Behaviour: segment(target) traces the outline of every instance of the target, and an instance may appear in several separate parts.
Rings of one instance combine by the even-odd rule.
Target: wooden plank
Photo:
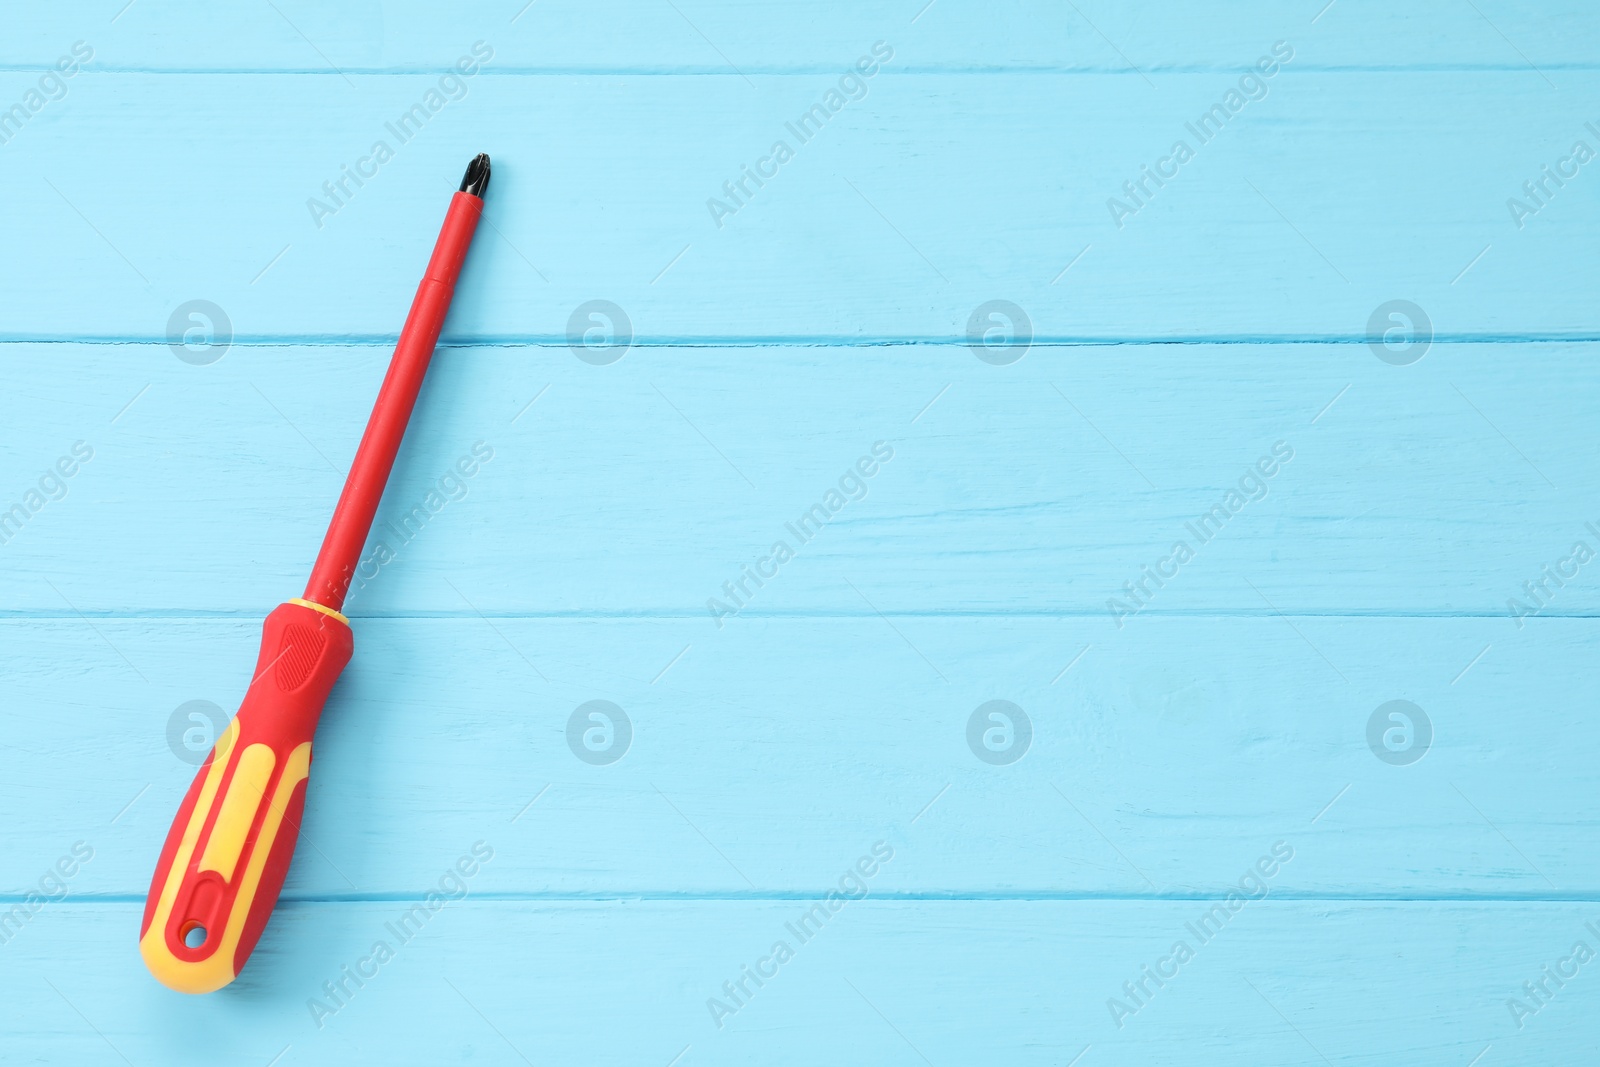
[[[1570,431],[1600,405],[1600,365],[1594,345],[1437,345],[1416,365],[1391,367],[1362,345],[1243,345],[1035,348],[1013,366],[989,366],[963,347],[887,347],[854,354],[795,347],[635,350],[611,366],[590,366],[565,349],[483,348],[441,351],[387,497],[352,614],[683,615],[707,638],[719,635],[708,601],[742,609],[740,616],[946,612],[1084,614],[1102,638],[1120,635],[1110,602],[1136,607],[1124,584],[1143,583],[1140,613],[1487,614],[1507,638],[1518,635],[1510,601],[1557,615],[1600,611],[1600,588],[1585,567],[1558,586],[1544,576],[1582,542],[1599,552],[1600,469]],[[383,347],[234,348],[209,367],[185,364],[163,346],[16,345],[3,354],[15,384],[0,401],[8,433],[0,448],[0,503],[25,503],[45,471],[82,439],[95,455],[5,543],[0,598],[11,612],[227,612],[255,619],[302,587],[389,353]],[[895,452],[820,532],[789,530],[881,441]],[[1228,498],[1271,452],[1278,441],[1295,450],[1253,502]],[[772,568],[779,539],[797,554],[758,590],[741,568]],[[1238,504],[1224,527],[1195,525],[1215,507]],[[1172,547],[1182,540],[1195,558],[1177,567]],[[1156,588],[1144,568],[1179,572]],[[478,441],[495,455],[486,465],[471,456]],[[429,513],[391,533],[421,504]],[[379,567],[379,538],[396,554]]]
[[[1240,69],[1275,38],[1304,41],[1327,65],[1406,68],[1445,65],[1515,69],[1559,82],[1564,67],[1591,66],[1600,37],[1592,8],[1571,0],[1526,9],[1503,1],[1467,6],[1434,0],[1397,7],[1368,0],[1283,5],[1253,0],[1230,5],[1226,16],[1180,3],[1145,4],[1133,9],[1104,0],[1063,5],[1034,0],[977,4],[855,4],[826,0],[799,8],[769,10],[726,0],[684,0],[671,6],[611,0],[586,4],[548,0],[529,5],[523,0],[445,9],[412,0],[332,7],[293,0],[223,12],[196,0],[125,7],[125,0],[99,0],[69,10],[46,6],[16,12],[0,49],[0,66],[44,67],[77,38],[94,42],[97,64],[111,69],[368,73],[443,70],[476,38],[493,42],[499,67],[511,71],[618,71],[757,73],[803,68],[833,70],[875,39],[885,38],[916,50],[916,69],[1085,69],[1137,75],[1176,67]]]
[[[504,846],[483,890],[573,896],[805,894],[828,881],[839,851],[892,832],[911,846],[878,887],[912,894],[1047,897],[1208,894],[1234,880],[1242,855],[1282,837],[1302,852],[1274,883],[1283,894],[1566,898],[1600,893],[1600,863],[1570,843],[1597,833],[1596,726],[1593,714],[1595,620],[1537,619],[1519,634],[1494,619],[1146,618],[1119,634],[1085,618],[870,617],[743,621],[718,634],[699,620],[358,619],[356,658],[336,691],[318,739],[305,834],[287,892],[290,899],[367,898],[425,887],[443,852],[483,835]],[[96,849],[73,891],[138,900],[194,761],[179,758],[193,700],[233,710],[254,660],[257,625],[236,620],[17,619],[0,623],[6,706],[17,709],[0,750],[0,819],[9,827],[0,892],[21,893],[75,840]],[[1378,709],[1397,699],[1418,705],[1409,766],[1381,760],[1368,731],[1408,726]],[[989,738],[1011,764],[979,758],[990,700],[1013,701],[1031,724],[1031,740]],[[632,727],[589,739],[616,762],[586,761],[567,730],[607,726],[579,709],[598,699],[616,704]]]
[[[210,998],[187,997],[164,990],[143,974],[128,931],[139,922],[136,905],[51,904],[8,946],[0,986],[13,1010],[8,1052],[17,1062],[213,1064],[393,1062],[795,1064],[862,1062],[889,1064],[1135,1064],[1237,1060],[1314,1067],[1416,1062],[1580,1063],[1593,1048],[1593,904],[1419,903],[1246,901],[1204,944],[1188,930],[1214,906],[1201,902],[901,902],[867,899],[848,903],[804,944],[787,931],[808,902],[633,902],[542,904],[480,901],[470,897],[444,906],[403,944],[390,930],[411,907],[405,902],[283,907],[239,983]],[[1117,1029],[1107,1003],[1183,940],[1194,952],[1175,974]],[[791,941],[794,954],[717,1029],[706,1002],[770,954],[777,940]],[[1505,1003],[1540,979],[1554,995],[1518,1029]],[[1541,970],[1568,960],[1576,942],[1585,943],[1592,958],[1559,988]],[[341,978],[350,992],[317,1027],[310,1004]],[[363,962],[369,978],[359,987],[340,970]],[[374,944],[391,943],[392,957],[374,966]],[[861,842],[841,850],[836,867],[851,863]]]
[[[1106,0],[756,6],[723,0],[215,5],[102,0],[8,11],[0,42],[0,183],[13,255],[0,260],[0,696],[11,713],[0,741],[0,986],[6,1063],[1041,1063],[1576,1064],[1594,1047],[1587,980],[1547,978],[1600,944],[1594,757],[1599,470],[1581,432],[1600,400],[1587,169],[1545,176],[1600,144],[1594,6],[1454,0],[1122,5]],[[239,701],[264,611],[300,589],[450,186],[475,151],[497,160],[485,228],[351,604],[358,650],[320,732],[304,835],[280,911],[244,978],[214,998],[179,997],[145,975],[132,946],[152,862],[206,735]],[[811,938],[789,928],[854,870],[866,889]],[[756,994],[726,991],[782,937],[798,951]],[[382,938],[398,953],[352,994],[326,999]],[[1386,350],[1368,335],[1420,314],[1430,344]],[[1198,950],[1164,986],[1130,991],[1182,938]],[[805,138],[787,128],[832,89],[852,96]],[[382,141],[392,154],[358,187],[324,191]],[[741,177],[783,138],[794,154],[760,187]],[[585,348],[574,335],[602,325],[634,342],[624,351]],[[1142,176],[1182,140],[1193,152],[1162,185]],[[168,347],[190,324],[234,342],[208,350]],[[69,81],[48,73],[77,41],[94,54]],[[882,58],[870,80],[840,79],[877,41]],[[968,348],[987,326],[1032,347]],[[1189,128],[1215,105],[1234,112],[1214,135]],[[1244,77],[1282,41],[1271,78]],[[826,529],[790,528],[820,502]],[[475,74],[445,77],[480,42]]]
[[[596,298],[619,304],[641,342],[965,340],[973,313],[993,299],[1022,307],[1034,339],[1364,338],[1375,310],[1393,299],[1416,302],[1440,337],[1596,337],[1600,322],[1576,264],[1591,256],[1582,241],[1600,202],[1580,192],[1585,168],[1558,190],[1540,170],[1569,160],[1575,140],[1600,149],[1586,125],[1594,72],[1565,72],[1561,93],[1528,72],[1297,72],[1290,63],[1204,143],[1185,128],[1236,90],[1233,74],[1110,75],[920,74],[877,78],[803,141],[786,128],[833,87],[823,74],[772,75],[754,91],[723,75],[478,78],[403,141],[387,129],[431,90],[431,77],[245,75],[97,74],[29,120],[8,142],[0,192],[14,208],[12,239],[51,257],[10,256],[0,274],[11,308],[0,339],[165,339],[172,313],[192,299],[220,305],[240,340],[393,337],[433,235],[429,223],[472,152],[491,150],[497,161],[490,230],[475,253],[448,337],[565,344],[574,311]],[[205,144],[209,158],[233,162],[216,176],[173,184],[172,144]],[[1545,207],[1519,220],[1507,205],[1533,179],[1547,180]],[[1159,189],[1140,167],[1171,168],[1179,139],[1195,154]],[[322,188],[358,165],[372,177],[331,195]],[[740,170],[759,165],[773,174],[759,189]],[[1426,168],[1375,164],[1400,158],[1432,160]],[[794,155],[773,172],[777,140]],[[1148,200],[1122,188],[1138,178]],[[375,163],[380,140],[394,157]]]

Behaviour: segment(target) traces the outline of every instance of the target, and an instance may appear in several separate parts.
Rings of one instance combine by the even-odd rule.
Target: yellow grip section
[[[210,767],[163,884],[149,928],[140,941],[140,952],[151,973],[168,988],[187,993],[206,993],[220,988],[235,979],[235,955],[255,896],[294,791],[309,775],[312,743],[305,741],[290,752],[269,798],[264,794],[272,775],[276,759],[267,745],[250,744],[241,754],[193,877],[189,869],[208,817],[218,802],[218,792],[238,731],[237,717],[218,741]],[[186,883],[202,872],[213,872],[236,890],[221,929],[208,930],[202,947],[189,959],[179,958],[168,945],[165,934]],[[245,837],[259,812],[264,797],[268,806],[242,872],[236,872]]]
[[[275,757],[271,747],[257,743],[247,746],[241,754],[219,813],[199,862],[198,871],[216,871],[224,881],[232,881],[234,870],[249,830],[254,822],[275,764]]]

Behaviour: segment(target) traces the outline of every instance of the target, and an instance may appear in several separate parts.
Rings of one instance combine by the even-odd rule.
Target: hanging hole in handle
[[[185,946],[191,949],[200,949],[205,943],[208,935],[205,927],[197,923],[192,923],[184,928],[182,932],[182,939]]]

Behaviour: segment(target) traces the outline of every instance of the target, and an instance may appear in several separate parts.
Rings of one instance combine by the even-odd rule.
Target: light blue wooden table
[[[0,360],[0,841],[0,1062],[8,1064],[1078,1064],[1585,1064],[1600,1041],[1600,724],[1600,589],[1599,12],[1583,0],[1241,1],[1226,5],[1041,0],[775,4],[688,0],[456,4],[99,0],[16,6],[0,17]],[[263,614],[301,588],[449,193],[476,151],[495,159],[486,217],[350,606],[358,647],[320,730],[303,838],[277,915],[240,981],[206,998],[171,993],[146,975],[135,948],[142,901],[163,835],[202,751],[243,693]]]

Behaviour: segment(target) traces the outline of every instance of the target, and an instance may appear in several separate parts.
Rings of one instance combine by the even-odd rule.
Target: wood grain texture
[[[1208,908],[1200,902],[854,902],[803,945],[784,928],[806,910],[801,902],[488,903],[469,898],[443,907],[404,945],[388,930],[407,910],[398,902],[283,907],[241,981],[210,998],[186,998],[145,981],[134,958],[103,964],[104,946],[138,919],[134,905],[57,904],[11,945],[0,985],[33,1035],[51,1033],[60,1062],[211,1063],[265,1063],[289,1047],[281,1062],[669,1063],[815,1063],[820,1055],[846,1063],[1065,1064],[1085,1051],[1081,1063],[1223,1062],[1238,1058],[1284,1065],[1378,1065],[1396,1062],[1465,1063],[1483,1052],[1509,1062],[1581,1062],[1592,1045],[1588,965],[1519,1030],[1504,1003],[1583,940],[1593,949],[1593,907],[1559,904],[1249,902],[1205,945],[1186,931]],[[1119,1030],[1106,1003],[1184,938],[1195,956]],[[719,1031],[705,1003],[787,937],[795,954]],[[393,957],[318,1028],[307,1003],[371,953],[378,939],[396,943]]]
[[[1317,896],[1591,898],[1600,893],[1600,869],[1590,851],[1570,847],[1596,833],[1595,726],[1586,702],[1600,678],[1586,653],[1596,638],[1594,620],[1536,620],[1517,636],[1500,619],[1150,618],[1115,634],[1096,620],[928,616],[742,620],[719,634],[698,620],[357,619],[356,652],[318,734],[304,842],[286,892],[294,900],[418,894],[433,878],[440,852],[481,833],[505,845],[481,887],[512,896],[802,895],[830,881],[839,851],[893,832],[917,845],[878,883],[881,890],[933,896],[1162,896],[1213,892],[1237,878],[1241,854],[1283,837],[1304,852],[1275,883],[1279,891]],[[256,651],[257,625],[225,620],[52,619],[0,623],[13,668],[5,699],[23,710],[4,743],[0,816],[12,829],[0,891],[20,895],[65,847],[82,838],[98,850],[74,890],[121,899],[143,893],[176,797],[193,772],[169,747],[169,723],[194,699],[233,709]],[[1431,750],[1412,766],[1387,766],[1368,749],[1368,719],[1393,699],[1413,701],[1432,722]],[[1032,743],[1011,766],[984,765],[967,745],[968,718],[991,699],[1012,700],[1032,720]],[[581,762],[565,736],[574,709],[594,699],[616,703],[633,724],[625,756],[606,767]],[[70,806],[39,804],[75,771],[86,778]]]
[[[1600,17],[1580,2],[1038,3],[752,5],[721,0],[206,5],[99,0],[8,11],[0,38],[0,174],[9,254],[0,260],[0,974],[0,1060],[44,1064],[648,1063],[1205,1064],[1583,1063],[1593,1048],[1591,962],[1558,986],[1577,941],[1600,951],[1596,693],[1600,472],[1590,428],[1600,396],[1593,242],[1599,145]],[[134,948],[142,893],[194,757],[182,741],[197,706],[233,712],[268,609],[300,590],[445,203],[466,158],[495,156],[487,216],[350,604],[357,650],[319,732],[303,837],[279,912],[241,981],[212,998],[181,998],[144,974]],[[881,842],[895,851],[811,940],[787,930]],[[708,1004],[782,938],[797,955],[718,1027]],[[621,759],[603,764],[581,739],[590,700],[622,708],[631,730]],[[986,702],[1021,708],[1031,734],[1015,763],[983,747]],[[1138,1002],[1123,988],[1192,937],[1196,958]],[[793,153],[763,185],[725,191],[782,139]],[[324,191],[383,140],[392,152],[361,185]],[[817,133],[787,129],[833,88],[842,94]],[[839,79],[878,43],[894,54],[859,85]],[[1414,704],[1410,738],[1383,735],[1391,700]],[[1142,177],[1182,139],[1192,152],[1162,184]],[[59,84],[47,73],[81,40],[94,57]],[[1262,81],[1241,81],[1277,43],[1294,54]],[[379,939],[396,955],[348,993]],[[1215,104],[1229,114],[1219,133],[1189,130]],[[475,74],[445,77],[481,41]],[[475,842],[494,856],[452,876]],[[417,104],[420,130],[388,129]]]
[[[737,607],[723,583],[745,581],[741,616],[955,612],[1081,614],[1098,640],[1120,634],[1108,600],[1134,606],[1123,584],[1145,582],[1145,613],[1492,615],[1505,638],[1519,634],[1508,601],[1540,606],[1525,590],[1582,541],[1600,551],[1600,480],[1592,441],[1574,431],[1600,403],[1595,345],[1438,345],[1416,365],[1391,367],[1362,345],[1036,347],[1010,367],[986,365],[963,346],[882,347],[851,354],[808,347],[636,349],[611,366],[589,366],[564,347],[446,349],[439,353],[373,537],[394,547],[394,561],[362,569],[352,614],[685,615],[707,638],[718,634],[707,600]],[[55,613],[228,612],[255,619],[302,586],[389,354],[381,347],[236,347],[211,366],[189,366],[163,346],[78,345],[14,346],[15,390],[0,400],[0,414],[16,431],[0,465],[8,506],[79,439],[96,450],[65,490],[5,544],[4,600],[12,611]],[[881,441],[895,452],[820,531],[790,529]],[[1600,608],[1600,584],[1585,568],[1547,590],[1541,614],[1590,615]],[[796,554],[760,589],[742,577],[783,540]],[[1181,540],[1196,557],[1158,589],[1145,577]],[[1251,496],[1223,525],[1198,523],[1245,479]],[[1295,456],[1266,479],[1252,472],[1280,440]],[[469,479],[454,473],[478,441],[494,453]],[[419,504],[428,520],[394,532]],[[427,497],[446,478],[458,499]]]
[[[494,42],[502,66],[513,73],[591,71],[744,74],[804,69],[831,72],[877,38],[915,44],[915,69],[1098,70],[1135,76],[1172,69],[1242,69],[1272,39],[1316,39],[1324,64],[1353,67],[1512,69],[1558,79],[1563,68],[1593,66],[1599,40],[1585,4],[1569,0],[1529,8],[1501,0],[1464,5],[1435,0],[1398,7],[1372,0],[1286,4],[1241,0],[1221,12],[1183,5],[1133,8],[1103,0],[1065,5],[1036,0],[981,4],[928,3],[860,4],[826,0],[800,7],[756,5],[728,0],[677,0],[671,5],[553,0],[458,4],[445,9],[417,0],[387,0],[330,6],[295,0],[222,11],[196,0],[124,7],[125,0],[99,0],[71,6],[41,5],[15,11],[0,49],[0,66],[43,68],[77,38],[93,42],[101,67],[160,71],[401,72],[448,70],[458,48],[480,38]]]
[[[238,339],[329,340],[392,337],[426,255],[440,187],[456,181],[464,158],[492,146],[498,193],[447,339],[564,342],[573,310],[593,298],[620,304],[642,342],[965,340],[970,315],[999,298],[1024,308],[1035,339],[1363,338],[1374,309],[1394,298],[1417,302],[1439,337],[1597,337],[1594,303],[1574,298],[1575,266],[1593,260],[1581,237],[1599,210],[1583,168],[1533,216],[1514,220],[1506,202],[1586,138],[1595,73],[1571,72],[1561,93],[1525,71],[1298,73],[1291,62],[1204,145],[1185,128],[1236,88],[1237,77],[1218,73],[1157,75],[1158,88],[1118,74],[879,75],[804,143],[786,129],[835,85],[822,74],[772,76],[756,91],[726,76],[564,76],[473,79],[403,144],[387,127],[434,88],[430,77],[321,76],[103,74],[81,79],[10,139],[0,192],[15,208],[14,239],[51,254],[0,263],[0,285],[14,304],[0,339],[163,339],[173,309],[194,298],[222,306]],[[1184,140],[1195,155],[1131,217],[1113,215],[1107,204]],[[171,145],[198,144],[227,165],[227,181],[171,187]],[[714,215],[707,203],[757,165],[777,172],[731,216]],[[350,166],[374,174],[338,206],[322,187]],[[381,167],[372,154],[380,141],[395,154]],[[773,161],[778,140],[794,153],[784,166]]]

